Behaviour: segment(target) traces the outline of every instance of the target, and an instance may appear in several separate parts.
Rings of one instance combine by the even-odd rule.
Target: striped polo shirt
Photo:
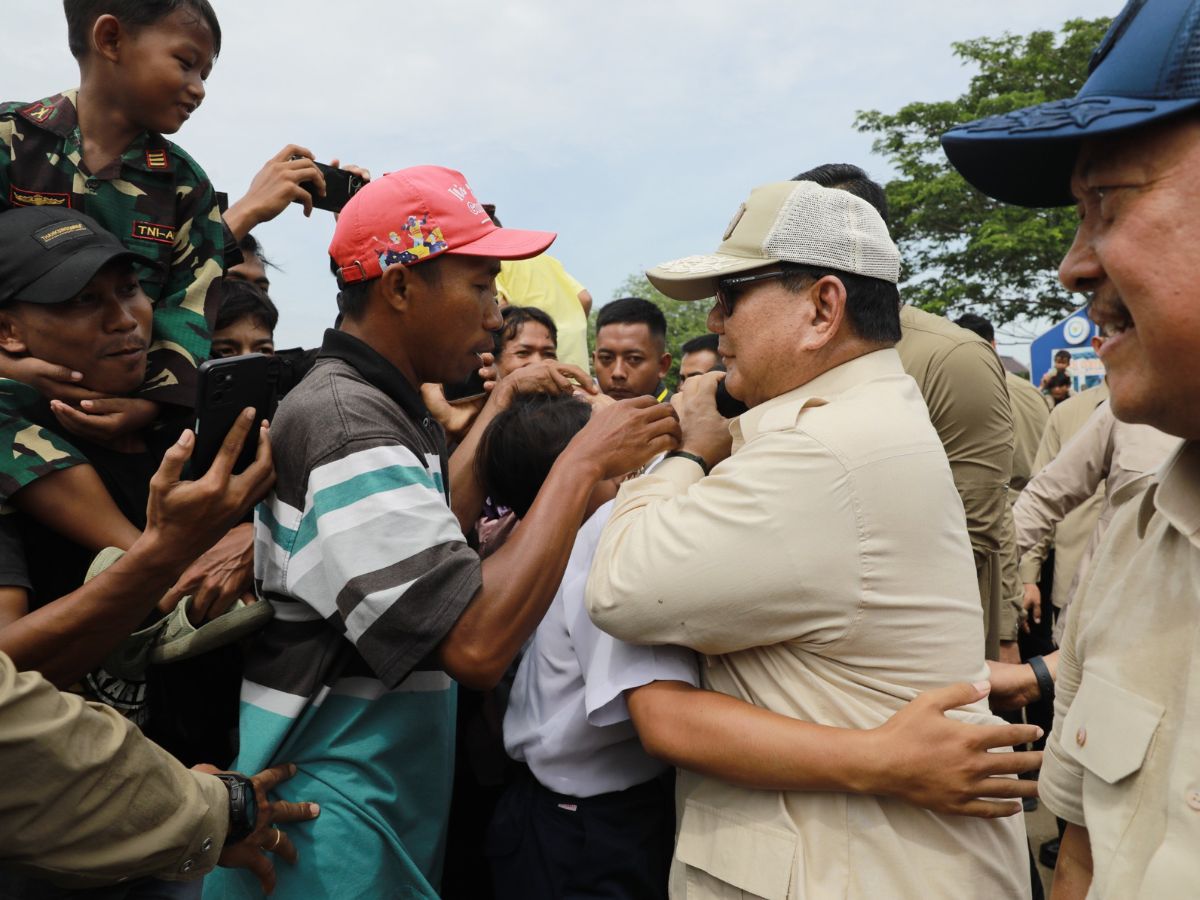
[[[480,560],[468,546],[449,504],[444,436],[400,371],[360,340],[329,330],[314,368],[280,405],[271,434],[277,472],[275,490],[260,504],[255,516],[255,576],[259,595],[272,603],[276,613],[248,656],[240,712],[241,750],[234,767],[248,774],[281,762],[296,763],[299,773],[278,792],[283,799],[317,801],[323,811],[316,821],[286,828],[301,856],[297,866],[278,864],[276,897],[437,897],[453,773],[456,686],[433,660],[434,651],[481,586]],[[204,897],[259,897],[258,882],[245,871],[224,869],[207,878]]]

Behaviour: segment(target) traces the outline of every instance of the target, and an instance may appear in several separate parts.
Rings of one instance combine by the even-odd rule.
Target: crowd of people
[[[209,0],[63,0],[81,86],[40,100],[0,106],[0,759],[14,776],[0,791],[0,898],[442,897],[523,900],[582,898],[1021,898],[1046,896],[1034,855],[1054,871],[1052,897],[1192,897],[1200,814],[1197,598],[1200,590],[1200,420],[1186,393],[1200,384],[1200,326],[1190,229],[1200,182],[1200,89],[1190,73],[1200,49],[1200,0],[1131,0],[1097,51],[1080,96],[953,127],[942,140],[951,164],[983,194],[1005,204],[1079,207],[1079,228],[1059,276],[1087,302],[1107,380],[1075,395],[1067,351],[1036,385],[1004,370],[989,320],[973,312],[949,319],[904,304],[885,190],[859,166],[832,162],[752,189],[714,250],[659,264],[645,274],[664,296],[709,305],[706,335],[685,337],[674,384],[668,319],[653,301],[631,295],[600,305],[589,342],[590,293],[548,252],[555,234],[505,227],[458,170],[420,165],[381,175],[343,165],[361,187],[339,208],[329,249],[331,324],[317,347],[276,349],[270,261],[252,231],[294,203],[320,208],[333,185],[305,147],[285,146],[230,204],[170,136],[196,111],[222,40]],[[212,360],[269,360],[270,402],[240,410],[210,464],[196,462]],[[1042,803],[1058,818],[1059,838],[1031,848],[1023,815]]]

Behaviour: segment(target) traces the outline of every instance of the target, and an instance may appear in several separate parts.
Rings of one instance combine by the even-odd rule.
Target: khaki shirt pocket
[[[721,809],[688,798],[682,817],[675,856],[686,868],[686,897],[690,900],[751,900],[756,897],[768,900],[787,900],[791,886],[798,845],[797,835],[791,831],[761,823],[728,809]]]
[[[1116,852],[1141,797],[1143,784],[1138,774],[1147,758],[1164,711],[1164,707],[1101,678],[1085,667],[1077,693],[1064,720],[1061,745],[1084,769],[1082,789],[1083,808],[1097,869],[1106,865]]]

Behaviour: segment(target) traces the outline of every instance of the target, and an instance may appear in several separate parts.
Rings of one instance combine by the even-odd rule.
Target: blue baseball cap
[[[953,166],[982,193],[1004,202],[1031,207],[1048,207],[1074,204],[1069,185],[1081,140],[1140,127],[1200,106],[1200,0],[1130,0],[1114,21],[1090,60],[1087,80],[1075,98],[1050,102],[956,126],[941,137],[942,146]]]

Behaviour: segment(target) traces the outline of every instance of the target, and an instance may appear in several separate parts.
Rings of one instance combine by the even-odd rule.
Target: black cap
[[[1038,208],[1074,204],[1069,182],[1082,139],[1134,129],[1200,106],[1200,0],[1130,0],[1114,21],[1089,63],[1089,77],[1076,98],[1050,102],[957,126],[942,136],[942,145],[952,165],[982,193],[1005,202]]]
[[[124,247],[117,238],[88,216],[67,207],[38,206],[17,208],[0,214],[0,306],[16,301],[46,304],[63,303],[78,295],[101,268],[111,261],[124,257],[135,259],[136,255]]]

